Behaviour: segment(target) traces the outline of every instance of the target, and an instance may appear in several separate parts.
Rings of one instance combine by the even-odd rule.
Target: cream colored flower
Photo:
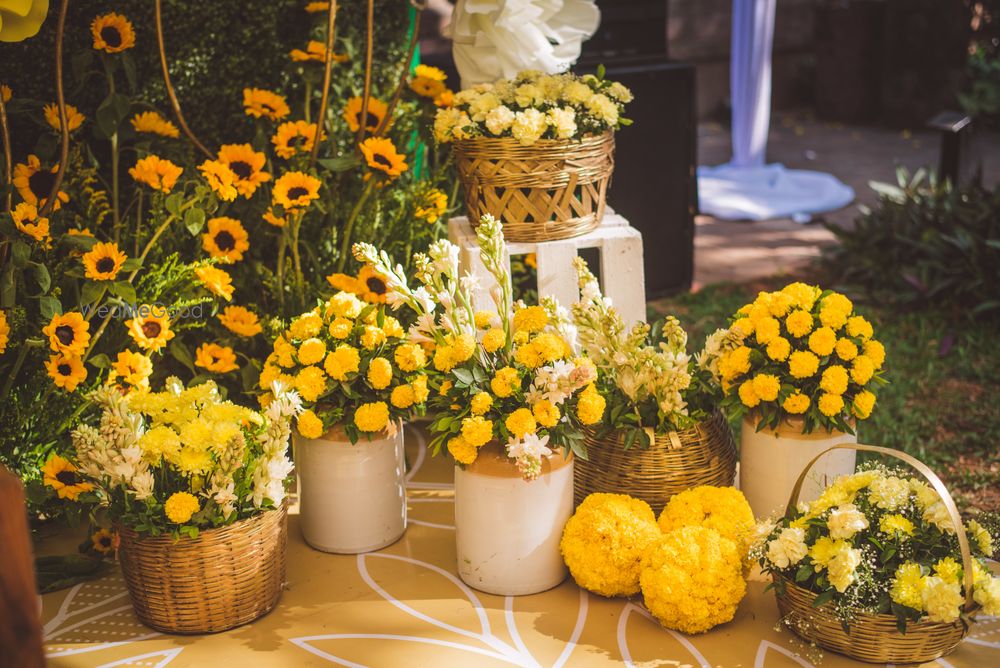
[[[552,108],[547,113],[547,119],[549,124],[554,130],[557,138],[562,139],[568,139],[574,137],[577,131],[577,125],[575,121],[575,112],[569,108]]]
[[[795,564],[805,557],[808,551],[805,541],[805,529],[788,527],[782,530],[778,537],[768,543],[767,556],[768,560],[777,567],[783,569]]]
[[[494,135],[498,136],[502,134],[511,127],[515,119],[515,113],[506,106],[501,105],[491,110],[486,116],[485,124],[488,131]]]
[[[861,564],[861,550],[851,548],[848,543],[844,543],[836,555],[828,562],[828,577],[831,584],[836,588],[838,592],[843,593],[855,580],[856,569]]]
[[[827,524],[830,537],[834,539],[850,539],[857,532],[868,528],[869,523],[865,515],[852,504],[844,504],[831,511]]]
[[[512,135],[523,145],[530,145],[535,143],[543,135],[547,128],[546,115],[535,109],[526,109],[515,114],[515,118],[511,127]]]
[[[961,606],[964,600],[959,582],[948,582],[937,576],[928,576],[925,580],[925,586],[923,592],[924,609],[926,610],[929,621],[935,622],[950,623],[956,621],[960,615]]]
[[[869,486],[869,498],[874,505],[886,510],[894,510],[907,503],[909,498],[910,488],[908,481],[894,476],[874,479]]]

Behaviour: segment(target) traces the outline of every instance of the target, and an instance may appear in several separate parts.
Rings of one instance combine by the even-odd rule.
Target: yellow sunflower
[[[370,303],[385,303],[386,297],[388,291],[384,276],[373,269],[366,264],[357,275],[357,284],[360,289],[358,293],[364,300]]]
[[[411,89],[416,93],[421,96],[433,99],[437,98],[443,94],[447,89],[444,83],[446,76],[445,72],[435,67],[424,65],[419,65],[415,68],[414,75],[409,84]]]
[[[39,242],[47,245],[50,238],[49,218],[42,218],[38,216],[38,211],[37,207],[26,202],[22,202],[17,205],[11,215],[17,229]]]
[[[120,251],[116,243],[102,242],[94,245],[91,250],[82,256],[86,277],[92,280],[100,281],[105,280],[114,280],[117,276],[127,258],[126,254]]]
[[[451,108],[454,104],[454,92],[451,90],[446,88],[432,100],[435,106],[443,108]]]
[[[75,501],[81,493],[93,490],[93,484],[81,480],[76,466],[59,455],[51,455],[42,468],[44,484],[54,489],[60,499],[66,498]]]
[[[117,53],[135,46],[135,33],[131,22],[124,16],[112,12],[96,17],[91,24],[91,30],[93,38],[93,48],[110,53]]]
[[[11,100],[12,96],[12,89],[8,86],[4,84],[0,84],[0,98],[3,102],[5,104]]]
[[[129,350],[119,351],[116,361],[112,365],[113,379],[118,379],[137,388],[146,389],[149,385],[148,380],[153,370],[152,362],[149,356]]]
[[[284,227],[287,223],[287,217],[274,215],[273,207],[269,207],[267,211],[262,216],[266,222],[276,227]]]
[[[324,12],[329,9],[329,2],[315,1],[306,3],[305,10],[308,13],[315,13]]]
[[[262,331],[258,316],[256,314],[242,306],[228,306],[224,309],[223,313],[218,316],[219,321],[230,331],[240,336],[246,337],[250,337],[254,336]]]
[[[180,134],[177,126],[155,111],[146,111],[136,114],[130,121],[133,127],[137,133],[141,133],[154,134],[171,138],[179,138]]]
[[[371,133],[376,131],[388,112],[387,104],[375,98],[369,96],[365,121],[366,132]],[[362,112],[362,97],[356,96],[349,99],[343,110],[343,117],[346,121],[351,132],[357,132],[360,127]]]
[[[212,293],[223,298],[227,301],[231,301],[234,290],[231,277],[227,272],[214,266],[207,265],[195,269],[195,273],[202,285]]]
[[[51,350],[73,356],[79,356],[85,351],[90,341],[89,324],[79,312],[70,312],[54,315],[49,324],[41,330],[48,337]]]
[[[137,308],[137,312],[135,317],[125,322],[129,335],[137,345],[145,350],[153,352],[157,351],[164,347],[170,339],[174,338],[174,333],[170,328],[170,322],[169,315],[165,307],[158,305],[148,305],[144,304]]]
[[[290,109],[284,97],[268,90],[253,88],[244,88],[243,93],[243,104],[247,115],[257,118],[263,117],[273,120],[279,120],[289,115]]]
[[[292,60],[296,62],[306,62],[311,61],[324,62],[327,52],[325,43],[314,40],[310,40],[305,51],[298,49],[293,49],[289,54]],[[346,62],[350,57],[346,54],[339,54],[333,53],[331,57],[335,63],[341,63]]]
[[[129,173],[135,181],[145,184],[154,189],[166,193],[170,193],[184,169],[166,159],[161,158],[155,155],[149,155],[137,161],[135,166],[129,169]]]
[[[335,290],[357,294],[360,292],[361,288],[358,283],[357,278],[343,273],[335,273],[326,277],[327,281]]]
[[[370,137],[364,140],[360,147],[369,167],[382,171],[390,177],[395,178],[408,169],[404,155],[397,153],[394,145],[390,139]]]
[[[299,120],[286,122],[280,125],[271,140],[275,147],[275,153],[280,157],[287,159],[293,157],[297,152],[308,153],[312,150],[317,130],[316,124]]]
[[[218,162],[228,166],[236,177],[235,186],[238,193],[248,198],[253,195],[259,185],[270,180],[271,176],[269,173],[262,171],[266,161],[264,153],[254,151],[250,144],[228,144],[222,146],[218,154]]]
[[[10,328],[6,314],[7,313],[0,308],[0,354],[3,354],[6,350],[9,340]]]
[[[32,154],[27,157],[27,163],[20,163],[15,166],[12,182],[25,202],[40,208],[44,206],[54,184],[58,166],[54,166],[50,169],[44,169],[37,155]],[[68,202],[69,198],[65,192],[60,191],[57,196],[52,210],[56,211],[60,209],[62,203]]]
[[[445,213],[447,209],[448,197],[445,193],[437,189],[430,189],[422,195],[416,207],[414,214],[417,218],[425,221],[430,224],[437,222]]]
[[[236,356],[232,348],[212,343],[203,343],[196,351],[195,365],[214,373],[226,373],[238,369],[239,365],[236,362]]]
[[[198,168],[212,189],[221,200],[228,201],[233,201],[237,197],[238,191],[235,185],[237,178],[236,174],[225,164],[220,161],[214,160],[205,160]]]
[[[93,550],[103,555],[107,555],[114,551],[115,547],[115,538],[113,533],[107,529],[103,528],[91,535],[91,545]]]
[[[311,202],[319,197],[320,180],[314,177],[299,171],[292,171],[284,174],[276,180],[272,194],[274,203],[282,206],[288,211],[294,212],[308,206]]]
[[[87,371],[80,356],[54,353],[45,364],[48,375],[52,378],[55,385],[69,392],[74,392],[78,385],[86,379]]]
[[[66,110],[69,132],[72,132],[80,127],[86,118],[75,106],[67,104]],[[44,116],[47,123],[57,132],[61,131],[61,126],[58,107],[55,103],[45,105],[44,110]]]
[[[216,217],[209,220],[207,224],[208,231],[202,235],[203,249],[208,252],[212,257],[221,259],[227,262],[236,262],[242,260],[244,251],[249,249],[248,235],[239,220],[228,217]]]

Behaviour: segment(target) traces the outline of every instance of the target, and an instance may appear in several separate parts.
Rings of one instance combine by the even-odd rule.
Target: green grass
[[[995,320],[972,320],[962,313],[945,309],[902,312],[876,304],[866,303],[861,296],[848,293],[859,311],[873,322],[877,338],[887,346],[886,377],[891,384],[881,389],[873,416],[858,426],[859,441],[902,449],[927,463],[946,480],[961,506],[969,512],[1000,511],[1000,324]],[[653,302],[649,305],[652,318],[672,313],[679,318],[690,334],[689,350],[700,350],[706,335],[726,324],[728,316],[762,290],[774,290],[795,279],[821,283],[815,276],[774,277],[742,285],[719,284],[691,293]]]

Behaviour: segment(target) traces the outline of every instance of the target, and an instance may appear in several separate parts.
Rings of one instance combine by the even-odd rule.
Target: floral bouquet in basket
[[[43,469],[45,483],[62,498],[105,505],[112,520],[143,534],[157,535],[167,533],[197,537],[199,530],[227,525],[281,505],[285,496],[285,482],[293,467],[287,456],[290,419],[301,409],[297,396],[276,383],[269,406],[259,413],[222,399],[215,384],[208,382],[185,389],[177,378],[168,378],[165,391],[123,393],[112,384],[93,391],[91,398],[102,411],[99,426],[80,425],[72,432],[72,461],[53,454]]]
[[[779,291],[759,294],[753,302],[742,307],[733,317],[729,328],[718,330],[708,337],[704,351],[698,357],[699,366],[710,373],[725,395],[723,406],[738,416],[751,413],[757,416],[757,429],[776,428],[783,419],[798,418],[804,421],[803,432],[808,433],[817,428],[853,433],[852,420],[868,418],[875,404],[877,387],[887,382],[881,378],[886,349],[873,336],[872,324],[854,311],[853,303],[842,294],[801,283],[792,283]]]
[[[541,139],[577,139],[594,136],[632,123],[623,116],[625,104],[633,99],[632,93],[622,84],[604,79],[604,71],[601,67],[596,75],[577,76],[571,73],[548,75],[535,71],[523,71],[512,80],[501,80],[491,84],[482,84],[455,94],[453,106],[438,110],[434,126],[435,139],[443,143],[475,137],[512,137],[523,145],[531,145]]]
[[[581,425],[596,424],[603,416],[605,401],[595,387],[596,371],[592,362],[573,353],[574,329],[564,311],[550,298],[535,306],[514,303],[501,225],[490,216],[484,216],[477,230],[481,261],[497,283],[490,291],[496,309],[475,311],[472,298],[478,284],[473,276],[458,277],[458,248],[445,240],[433,243],[427,255],[417,254],[414,259],[420,287],[410,288],[400,266],[394,267],[386,254],[367,244],[355,244],[355,255],[388,278],[390,303],[397,307],[405,304],[418,314],[410,333],[411,340],[423,343],[433,360],[428,372],[433,392],[429,403],[436,418],[431,425],[434,453],[444,445],[459,464],[468,466],[476,460],[480,448],[493,440],[505,444],[507,456],[514,461],[526,480],[539,475],[543,459],[553,455],[553,445],[586,457],[579,441]]]
[[[382,306],[364,303],[354,293],[340,291],[325,303],[297,317],[275,341],[273,351],[266,359],[260,378],[260,387],[266,391],[276,379],[296,389],[307,408],[297,418],[297,430],[303,437],[317,439],[334,425],[341,425],[352,442],[384,430],[393,431],[398,419],[409,417],[414,412],[421,414],[428,395],[427,379],[423,370],[426,363],[425,351],[421,346],[407,341],[405,331],[397,319],[386,314]]]

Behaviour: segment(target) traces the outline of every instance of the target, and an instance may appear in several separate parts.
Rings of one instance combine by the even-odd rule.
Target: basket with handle
[[[962,618],[952,623],[924,621],[907,623],[905,634],[899,632],[895,615],[859,612],[851,619],[849,630],[845,631],[830,601],[814,607],[815,593],[799,586],[787,577],[775,576],[776,585],[780,579],[782,587],[776,587],[778,607],[785,625],[803,639],[835,652],[866,662],[904,664],[932,661],[952,651],[970,631],[968,625]],[[922,462],[904,453],[885,447],[856,444],[841,444],[829,448],[809,462],[800,475],[792,491],[786,510],[786,518],[795,510],[802,484],[813,464],[830,451],[838,449],[872,452],[896,458],[911,466],[930,483],[945,505],[955,527],[963,564],[965,599],[962,613],[970,613],[977,607],[973,599],[973,578],[972,555],[958,510],[944,483]]]

